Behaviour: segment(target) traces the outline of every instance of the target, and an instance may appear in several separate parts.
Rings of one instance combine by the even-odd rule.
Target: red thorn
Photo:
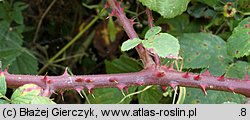
[[[78,78],[74,81],[77,82],[84,82],[84,79],[80,78]]]
[[[75,89],[81,97],[83,97],[81,93],[81,90],[83,90],[83,87],[79,86],[78,85]]]
[[[63,102],[64,100],[64,96],[63,98],[64,91],[61,91],[60,94],[62,98]]]
[[[93,92],[94,85],[86,85],[87,89],[88,89],[88,93],[90,94],[94,93]]]
[[[111,78],[110,77],[109,82],[113,82],[118,83],[117,79],[115,78]]]
[[[206,89],[206,85],[200,84],[199,86],[201,87],[202,91],[206,97],[207,94]]]
[[[136,84],[141,86],[145,83],[141,81],[137,81]]]
[[[47,72],[45,75],[41,80],[45,82],[47,82],[49,80],[47,76]]]
[[[66,67],[63,74],[62,75],[62,76],[69,77],[70,75],[68,73],[68,67]]]
[[[9,64],[4,70],[4,72],[2,72],[6,75],[9,75],[8,70]]]
[[[231,87],[227,88],[232,92],[235,93],[234,90],[235,89]]]
[[[117,11],[116,10],[112,10],[112,11],[109,16],[109,17],[107,18],[112,17],[117,15]]]
[[[209,76],[211,76],[211,72],[210,74],[209,70],[207,70],[203,73],[202,74],[202,75]]]
[[[185,73],[181,76],[184,78],[186,78],[190,77],[188,73],[188,72]]]
[[[121,92],[126,86],[126,85],[122,83],[118,83],[116,86]]]
[[[168,86],[161,86],[161,88],[163,91],[167,91],[166,90]]]
[[[152,16],[151,16],[147,19],[151,22],[154,20]]]
[[[225,73],[219,77],[218,78],[217,80],[220,81],[224,81],[224,77]]]
[[[47,80],[46,82],[47,84],[51,84],[52,82],[52,80]]]
[[[108,2],[106,2],[104,6],[104,9],[108,8],[109,6]]]
[[[126,87],[128,86],[124,87],[124,89],[128,94],[128,87]]]
[[[165,74],[165,72],[163,71],[157,71],[155,74],[156,77],[163,77]]]
[[[121,11],[119,12],[124,12],[124,8],[121,7],[121,0],[120,2],[116,1],[115,0],[116,7]]]
[[[179,84],[175,82],[170,82],[169,86],[170,85],[174,90],[175,88],[175,87]]]
[[[201,79],[200,74],[195,76],[194,77],[193,79],[198,81],[199,80]]]
[[[50,96],[52,91],[51,91],[49,87],[47,86],[45,90],[43,92],[41,96],[49,97]]]
[[[131,25],[134,25],[135,24],[134,20],[137,18],[131,18],[133,19],[129,19]]]
[[[175,71],[174,66],[174,64],[172,62],[167,68],[168,71]]]
[[[54,91],[56,90],[52,90],[50,91],[54,94],[57,95],[59,94]]]
[[[94,81],[90,79],[89,79],[84,80],[88,83],[92,83]]]

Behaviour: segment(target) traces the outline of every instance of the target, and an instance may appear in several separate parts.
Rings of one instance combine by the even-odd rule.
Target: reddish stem
[[[152,15],[152,11],[150,9],[146,8],[146,12],[148,19],[148,24],[151,29],[154,25],[153,22],[153,20],[154,20]],[[154,56],[154,60],[157,67],[160,67],[161,64],[159,56],[156,54]]]
[[[148,19],[148,24],[150,28],[154,26],[153,23],[153,19],[154,21],[151,10],[147,8],[146,7],[146,12]]]
[[[112,11],[113,15],[117,17],[130,39],[137,38],[138,36],[133,27],[133,23],[131,23],[131,20],[130,20],[126,17],[124,13],[123,8],[121,8],[120,3],[115,0],[107,0],[107,2],[112,9]],[[144,65],[144,68],[148,68],[152,66],[154,66],[154,62],[150,56],[143,47],[142,44],[139,44],[136,48],[137,51],[140,57],[141,58]]]
[[[250,82],[248,74],[246,76],[244,81],[237,79],[228,78],[224,78],[224,76],[218,77],[212,76],[209,74],[198,74],[177,72],[173,70],[169,66],[169,69],[165,67],[154,67],[154,62],[151,57],[147,54],[145,49],[141,45],[137,46],[137,50],[144,64],[146,69],[139,72],[131,73],[116,74],[96,75],[82,75],[70,76],[66,73],[61,76],[47,76],[21,75],[15,75],[9,74],[6,69],[3,73],[0,70],[0,74],[4,73],[6,80],[7,84],[9,88],[16,88],[25,84],[33,83],[38,85],[42,87],[45,91],[43,95],[48,96],[54,91],[58,90],[62,91],[72,89],[79,91],[83,89],[88,89],[89,93],[95,88],[116,87],[121,90],[125,89],[130,86],[149,85],[169,85],[173,87],[180,86],[199,88],[206,94],[206,89],[218,90],[238,93],[247,96],[245,97],[250,97]],[[116,11],[116,15],[121,22],[130,39],[133,38],[138,37],[129,21],[120,7],[118,8],[115,0],[107,0],[111,8]]]
[[[215,76],[189,73],[188,75],[185,73],[175,71],[165,68],[167,67],[162,67],[158,68],[152,67],[139,72],[131,73],[115,74],[93,75],[81,75],[71,76],[67,75],[57,76],[49,76],[43,77],[45,76],[21,75],[12,75],[5,72],[4,75],[5,75],[8,87],[12,88],[16,88],[20,86],[25,84],[32,83],[36,84],[45,89],[51,89],[48,91],[53,91],[58,90],[62,91],[72,89],[79,90],[86,89],[91,92],[94,88],[116,87],[121,90],[130,86],[149,85],[168,85],[173,87],[178,86],[201,88],[205,93],[205,89],[218,90],[238,93],[246,96],[250,98],[250,83],[249,79],[247,80],[242,80],[230,78],[224,78],[224,80],[217,80],[220,78]],[[199,76],[199,79],[196,77]]]

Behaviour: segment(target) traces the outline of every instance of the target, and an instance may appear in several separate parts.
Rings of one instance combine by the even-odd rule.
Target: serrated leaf
[[[139,94],[138,95],[138,99],[140,104],[158,104],[160,100],[162,97],[162,93],[158,88],[157,86],[154,86],[149,89]],[[139,89],[139,91],[144,89],[146,87],[144,86],[140,86]]]
[[[242,61],[238,61],[235,63],[231,64],[228,68],[226,73],[225,76],[231,78],[235,78],[244,79],[247,72],[246,72],[248,67],[249,69],[250,67],[250,63]],[[248,69],[248,73],[250,77],[250,72]]]
[[[0,60],[2,60],[3,66],[4,67],[6,67],[9,63],[11,66],[9,72],[17,74],[36,74],[36,72],[38,68],[38,64],[36,58],[26,49],[21,46],[23,41],[22,38],[22,34],[21,36],[20,30],[16,29],[10,27],[10,23],[9,23],[5,21],[0,21],[0,45]]]
[[[187,93],[184,104],[222,104],[226,102],[232,102],[239,103],[241,104],[245,102],[245,96],[239,94],[235,94],[233,93],[220,91],[210,90],[207,91],[207,95],[205,97],[201,89],[193,88],[187,88]]]
[[[219,37],[208,33],[189,33],[187,34],[182,34],[184,35],[179,37],[179,41],[181,46],[181,49],[180,56],[182,56],[184,60],[184,68],[191,68],[195,69],[200,68],[207,68],[208,66],[209,71],[214,75],[220,75],[224,74],[227,67],[232,60],[232,59],[229,55],[228,57],[225,44],[225,41]]]
[[[147,40],[142,41],[144,47],[150,50],[151,52],[156,53],[161,57],[165,58],[166,57],[170,58],[173,57],[178,57],[179,52],[180,48],[180,46],[178,40],[173,36],[167,33],[160,33],[156,35],[151,37]]]
[[[234,29],[232,34],[229,38],[227,44],[227,46],[228,54],[232,56],[237,58],[250,55],[250,17],[248,17],[241,21],[237,27],[235,28]]]
[[[179,15],[184,12],[187,8],[187,6],[190,1],[191,0],[139,0],[142,4],[146,6],[150,9],[155,11],[161,14],[163,17],[168,18],[172,18],[178,15]]]
[[[125,55],[121,55],[121,57],[112,61],[107,61],[106,59],[105,64],[106,71],[108,74],[115,73],[121,73],[136,72],[142,69],[138,62],[131,58]],[[106,104],[117,103],[121,101],[124,96],[122,95],[121,91],[116,88],[100,88],[94,90],[93,95],[96,97],[94,98],[93,99],[92,95],[88,95],[88,97],[90,101],[90,103],[101,104]],[[131,98],[127,98],[121,103],[126,104],[127,104],[131,102],[132,99]],[[128,89],[130,94],[131,93],[133,92],[138,88],[136,87],[129,87]]]
[[[135,47],[139,44],[140,44],[142,40],[138,38],[133,38],[135,39],[131,40],[130,39],[124,42],[123,43],[121,47],[122,52],[123,51],[127,51]]]
[[[52,100],[47,97],[41,96],[36,96],[31,102],[31,104],[56,104],[56,103],[52,101]]]
[[[157,26],[151,28],[146,32],[145,37],[145,39],[149,39],[148,38],[157,34],[161,31],[161,27]]]
[[[23,2],[15,2],[13,6],[13,11],[11,15],[13,20],[17,23],[19,24],[23,24],[23,19],[22,10],[26,9],[28,6],[28,5]]]
[[[42,88],[34,84],[26,84],[22,86],[15,90],[11,97],[11,103],[14,104],[30,104],[32,100],[41,94],[43,90]]]
[[[37,68],[38,70],[38,64],[36,58],[28,51],[24,48],[11,48],[9,49],[4,49],[0,50],[0,60],[2,60],[3,64],[4,68],[5,67],[9,64],[12,66],[9,68],[9,72],[17,74],[36,74]]]
[[[0,44],[1,42],[0,47],[0,49],[7,48],[19,47],[21,46],[23,42],[21,33],[19,33],[17,29],[15,29],[12,27],[11,27],[9,22],[5,21],[0,21]]]
[[[3,96],[6,94],[7,88],[5,77],[3,72],[0,71],[0,99],[2,95]]]

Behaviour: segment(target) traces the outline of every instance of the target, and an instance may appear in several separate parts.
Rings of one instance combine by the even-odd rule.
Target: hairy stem
[[[246,80],[235,79],[231,78],[217,77],[205,74],[184,73],[172,70],[165,67],[156,68],[152,67],[138,72],[132,73],[114,74],[92,75],[81,75],[71,76],[67,74],[64,74],[60,76],[46,76],[20,75],[14,75],[4,72],[6,79],[8,87],[12,88],[16,88],[22,85],[30,83],[36,84],[40,86],[45,89],[48,89],[53,92],[57,90],[62,91],[72,89],[79,91],[85,89],[86,89],[91,93],[93,89],[98,88],[115,87],[121,90],[128,88],[129,86],[152,85],[168,85],[174,88],[177,86],[201,88],[206,96],[206,89],[225,91],[237,93],[244,95],[248,97],[250,96],[250,81],[248,77]]]

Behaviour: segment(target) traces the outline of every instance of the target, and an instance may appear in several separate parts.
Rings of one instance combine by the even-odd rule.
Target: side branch
[[[116,74],[94,75],[89,75],[69,76],[67,73],[60,76],[44,76],[22,75],[14,75],[4,72],[6,79],[8,87],[12,88],[16,88],[20,86],[25,84],[32,83],[36,84],[52,92],[55,91],[62,91],[72,89],[79,91],[85,89],[86,89],[91,93],[93,89],[98,88],[115,87],[121,90],[126,89],[130,86],[153,85],[168,85],[174,88],[177,86],[191,87],[196,88],[201,88],[205,95],[207,94],[206,89],[215,90],[226,91],[230,92],[237,93],[250,97],[250,81],[248,77],[244,80],[229,78],[224,78],[224,76],[217,77],[206,74],[201,74],[185,73],[179,72],[169,69],[165,67],[161,67],[156,69],[154,66],[150,68],[146,69],[139,72],[131,73]]]
[[[130,39],[137,38],[138,36],[133,27],[134,22],[133,21],[133,20],[128,19],[125,15],[123,8],[121,8],[120,3],[115,0],[107,0],[108,5],[109,5],[112,10],[112,12],[110,16],[116,16],[120,22],[123,27],[125,32],[126,32]],[[154,62],[150,56],[147,52],[143,47],[142,44],[139,44],[136,48],[137,51],[140,57],[141,58],[144,65],[144,68],[148,68],[152,66],[154,66]]]

